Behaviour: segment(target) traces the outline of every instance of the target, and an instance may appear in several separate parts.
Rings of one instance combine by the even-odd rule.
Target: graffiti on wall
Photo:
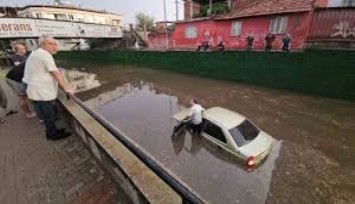
[[[344,38],[353,37],[355,37],[355,25],[353,26],[351,26],[351,23],[347,21],[340,21],[340,22],[335,24],[333,27],[334,33],[331,34],[331,37],[338,37],[340,36]]]

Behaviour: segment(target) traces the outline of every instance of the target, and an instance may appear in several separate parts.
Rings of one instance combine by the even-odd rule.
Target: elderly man
[[[22,81],[22,80],[24,73],[25,64],[27,59],[26,52],[27,52],[26,48],[23,44],[19,42],[15,42],[13,46],[16,53],[12,55],[11,58],[13,68],[10,70],[6,76],[6,80],[7,84],[11,87],[14,92],[19,98],[20,107],[21,107],[27,118],[32,118],[36,116],[36,114],[32,113],[32,112],[29,107],[26,92],[26,86]]]
[[[56,126],[55,121],[56,121],[58,112],[56,102],[58,91],[58,84],[66,92],[72,92],[72,87],[65,82],[55,63],[52,55],[56,54],[58,45],[55,39],[49,36],[42,36],[39,40],[40,47],[31,53],[27,61],[24,75],[23,82],[27,84],[27,91],[28,98],[32,100],[37,113],[44,122],[46,129],[46,137],[50,140],[55,140],[64,138],[70,136],[70,133],[65,132],[63,129],[59,130]]]

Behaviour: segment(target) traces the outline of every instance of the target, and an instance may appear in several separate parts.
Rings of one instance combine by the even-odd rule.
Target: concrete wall
[[[60,95],[59,99],[63,107],[66,120],[72,127],[72,131],[76,133],[81,138],[83,142],[96,158],[98,161],[111,175],[116,182],[116,184],[120,186],[135,204],[146,203],[165,203],[169,204],[182,203],[181,198],[165,183],[134,155],[121,143],[94,119],[75,103],[62,95]]]
[[[59,53],[58,58],[68,61],[79,60],[91,61],[97,63],[101,63],[120,64],[154,68],[163,70],[181,72],[196,75],[248,83],[257,85],[282,89],[298,91],[304,93],[351,100],[355,101],[355,71],[354,67],[355,61],[355,52],[345,51],[328,51],[310,50],[303,52],[292,52],[288,53],[276,52],[168,52],[75,52]]]

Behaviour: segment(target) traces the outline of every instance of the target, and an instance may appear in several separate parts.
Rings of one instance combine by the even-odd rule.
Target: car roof
[[[213,107],[204,111],[204,118],[212,120],[217,122],[225,126],[228,130],[232,128],[233,128],[241,123],[246,119],[244,116],[230,110],[224,108],[218,107]]]

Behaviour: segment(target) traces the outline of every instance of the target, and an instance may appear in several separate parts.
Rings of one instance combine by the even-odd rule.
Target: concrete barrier
[[[82,108],[78,105],[61,94],[59,97],[63,110],[63,114],[72,129],[82,140],[99,162],[111,175],[118,185],[122,188],[135,204],[146,203],[160,203],[169,204],[182,203],[181,197],[161,179],[132,153],[120,142]]]
[[[87,61],[104,64],[105,63],[125,65],[130,65],[184,73],[195,75],[228,80],[264,86],[301,92],[303,93],[350,100],[355,100],[355,71],[354,67],[355,61],[355,51],[317,50],[308,50],[304,52],[248,52],[244,51],[222,52],[176,52],[124,51],[111,51],[99,52],[95,51],[81,52],[67,52],[59,53],[57,58],[67,61]]]

